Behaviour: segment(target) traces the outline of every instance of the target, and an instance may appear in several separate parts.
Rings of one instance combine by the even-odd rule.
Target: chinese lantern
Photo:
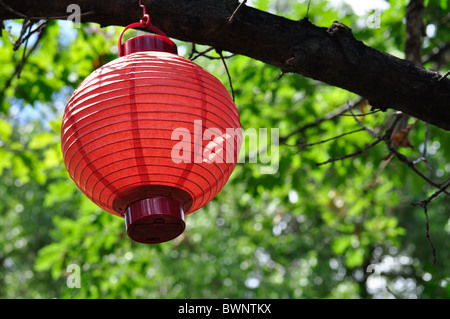
[[[241,126],[238,111],[226,88],[215,77],[199,66],[187,59],[177,55],[177,46],[161,32],[150,24],[147,15],[147,19],[131,25],[124,29],[119,39],[119,58],[101,67],[88,76],[75,91],[65,108],[61,135],[63,156],[67,170],[79,189],[98,206],[108,212],[125,218],[127,233],[132,240],[143,243],[158,243],[170,240],[181,234],[185,228],[184,216],[197,210],[213,199],[224,186],[235,167],[242,140]],[[122,34],[128,27],[145,26],[161,34],[141,35],[121,43]]]

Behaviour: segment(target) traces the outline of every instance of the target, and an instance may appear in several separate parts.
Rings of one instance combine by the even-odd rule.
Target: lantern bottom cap
[[[174,199],[163,197],[156,197],[141,200],[131,204],[124,213],[127,234],[129,238],[139,243],[154,244],[165,242],[173,239],[182,234],[185,228],[184,214],[181,202]]]

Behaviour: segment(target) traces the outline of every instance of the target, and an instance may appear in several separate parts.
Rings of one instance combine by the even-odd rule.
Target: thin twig
[[[339,107],[328,113],[322,118],[316,119],[314,122],[308,123],[298,128],[294,131],[285,136],[280,138],[280,143],[283,143],[291,137],[297,134],[302,133],[311,128],[319,126],[322,123],[329,120],[333,120],[337,118],[342,114],[348,110],[348,106],[347,105],[343,105]],[[365,100],[362,98],[355,102],[354,102],[352,107],[354,107],[360,104],[360,103]]]
[[[373,147],[382,141],[383,139],[381,136],[380,138],[376,140],[370,144],[359,150],[353,153],[338,157],[332,158],[324,162],[318,163],[316,163],[316,166],[320,166],[325,164],[341,160],[349,158],[354,157],[361,154],[369,149]]]
[[[25,62],[26,53],[29,37],[30,36],[27,36],[25,42],[23,51],[22,56],[21,63],[20,61],[19,67],[17,73],[17,77],[19,80],[21,72]],[[31,29],[31,25],[27,28],[30,29]],[[31,32],[32,31],[29,31],[29,35]]]
[[[192,43],[192,48],[190,53],[188,57],[189,60],[191,60],[194,54],[197,53],[196,46],[196,44],[194,43]]]
[[[417,159],[413,161],[414,166],[415,165],[423,161],[427,166],[428,170],[431,170],[431,168],[428,162],[427,157],[427,147],[429,132],[429,124],[427,123],[425,123],[425,134],[423,146],[422,156]]]
[[[311,0],[308,1],[306,16],[306,19],[309,20],[309,10],[310,8]]]
[[[344,133],[334,137],[319,141],[319,142],[304,144],[297,144],[293,145],[285,144],[283,144],[287,146],[298,147],[303,147],[303,148],[317,145],[325,143],[339,138],[344,136],[359,132],[364,130],[361,128],[359,129]]]
[[[315,164],[318,166],[333,162],[349,158],[354,157],[361,154],[369,149],[373,147],[385,139],[385,136],[380,136],[374,132],[372,133],[376,135],[376,140],[370,144],[367,145],[363,148],[353,153],[338,157],[332,158],[324,162],[318,163]],[[393,129],[398,122],[399,118],[397,115],[386,132],[386,134],[392,134]],[[368,130],[362,123],[358,121],[360,124],[362,128],[362,130]],[[348,108],[353,115],[350,105],[349,103]],[[369,130],[370,132],[368,133],[372,134],[371,130]]]
[[[193,61],[199,57],[203,56],[207,53],[214,49],[214,47],[211,47],[201,52],[197,55],[190,59],[192,61]]]
[[[209,55],[205,54],[202,56],[210,60],[221,60],[222,58],[220,57],[216,57]],[[223,60],[224,59],[229,59],[235,56],[235,54],[229,54],[231,55],[223,56]]]
[[[439,188],[443,185],[435,182],[425,175],[415,166],[414,161],[411,160],[406,156],[400,152],[399,152],[397,148],[393,145],[391,136],[392,134],[392,130],[388,130],[384,136],[385,137],[383,137],[388,148],[390,152],[392,152],[401,162],[405,163],[409,167],[418,175],[427,182],[435,187]],[[394,120],[395,121],[399,122],[398,121],[402,114],[398,114]],[[450,192],[444,190],[443,192],[448,195],[450,195]]]
[[[450,70],[448,71],[438,79],[438,82],[442,80],[448,76],[450,75]]]
[[[411,204],[414,206],[419,206],[423,208],[426,219],[426,236],[431,246],[433,255],[433,260],[432,264],[435,265],[437,258],[436,250],[431,238],[430,234],[429,223],[428,208],[428,204],[441,193],[446,191],[445,190],[450,186],[450,178],[445,181],[440,189],[434,193],[425,200]]]
[[[386,131],[384,137],[386,139],[391,139],[392,133],[393,135],[394,130],[398,123],[401,119],[402,118],[402,114],[401,112],[397,112],[396,114],[395,112],[395,116],[390,125]]]
[[[276,79],[277,81],[281,79],[285,73],[284,71],[281,71],[279,75],[278,75]]]
[[[435,182],[422,173],[421,171],[417,169],[413,161],[412,161],[406,156],[398,151],[396,147],[393,145],[391,137],[394,129],[401,118],[403,113],[397,113],[389,129],[385,132],[384,139],[386,144],[391,153],[392,153],[401,161],[408,165],[413,171],[430,184],[438,188],[439,188],[443,185]],[[444,191],[445,194],[450,195],[450,192]]]
[[[425,132],[424,143],[424,147],[422,155],[426,158],[427,150],[427,146],[429,134],[429,123],[425,123]]]
[[[241,2],[230,17],[229,16],[228,23],[231,24],[232,24],[237,14],[245,4],[246,4],[247,0],[243,0],[243,2]]]
[[[362,123],[354,114],[352,110],[352,108],[350,104],[348,102],[348,107],[349,111],[355,120],[360,126],[361,128],[365,130],[370,134],[376,138],[379,139],[381,138],[380,135],[379,135],[370,129],[368,128],[364,125]]]
[[[329,163],[349,158],[354,157],[364,152],[373,147],[383,140],[385,138],[378,134],[368,128],[364,125],[362,123],[354,114],[352,110],[353,106],[349,103],[348,104],[348,109],[351,114],[360,126],[362,128],[358,131],[364,130],[376,138],[376,140],[370,144],[365,146],[365,147],[353,153],[338,157],[332,158],[324,162],[318,163],[315,164],[318,166],[323,165]]]
[[[12,81],[17,75],[21,68],[21,66],[17,65],[14,71],[10,76],[3,87],[0,92],[0,99],[3,99],[5,93],[8,87],[11,85]],[[38,37],[36,41],[33,46],[22,59],[22,63],[20,64],[24,64],[32,53],[37,47],[40,39],[41,39],[44,34],[45,27],[39,32]]]
[[[386,289],[389,293],[393,295],[395,299],[404,299],[401,296],[396,293],[390,288],[388,284],[386,284]]]
[[[365,113],[353,114],[341,114],[338,116],[350,116],[354,117],[357,116],[361,117],[369,115],[375,114],[380,112],[380,110],[377,110],[369,112]]]
[[[429,226],[429,219],[427,205],[420,205],[424,208],[424,212],[426,219],[426,236],[429,242],[432,249],[433,258],[432,265],[436,265],[437,255],[436,249],[431,238]]]
[[[414,206],[418,206],[427,205],[440,194],[446,190],[450,185],[450,178],[440,185],[443,185],[434,193],[425,200],[415,203],[411,204]]]
[[[199,53],[196,49],[195,44],[194,42],[193,45],[188,57],[188,59],[192,61],[192,60],[202,56],[210,60],[217,60],[222,58],[220,57],[216,57],[209,55],[205,54],[208,52],[212,50],[213,48],[211,47],[205,51],[200,53],[199,55],[193,58],[194,54]],[[232,54],[225,56],[222,57],[225,59],[229,59],[235,56],[237,54],[232,53]]]
[[[41,23],[33,30],[31,30],[30,31],[32,25],[31,24],[29,25],[28,26],[27,30],[30,30],[24,37],[24,34],[22,33],[18,40],[14,43],[14,45],[13,50],[16,51],[24,41],[26,42],[33,34],[39,32],[47,25],[48,21],[49,20],[45,20]]]
[[[227,65],[223,56],[222,51],[218,51],[218,55],[219,54],[221,58],[227,74],[229,81],[233,101],[235,101],[235,95],[232,83],[232,81]]]

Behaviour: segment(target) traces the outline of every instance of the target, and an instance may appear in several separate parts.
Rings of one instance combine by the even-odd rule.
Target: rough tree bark
[[[168,0],[144,0],[153,23],[171,37],[179,40],[212,46],[217,49],[243,55],[279,67],[282,71],[296,73],[355,93],[367,99],[373,107],[383,110],[390,108],[398,110],[446,130],[450,130],[450,79],[406,60],[400,59],[370,47],[355,39],[350,29],[337,21],[327,28],[315,26],[306,19],[291,20],[243,5],[230,25],[227,21],[239,4],[239,0],[192,0],[188,1]],[[39,0],[0,0],[0,19],[22,18],[25,16],[36,19],[48,17],[64,19],[68,5],[74,3],[79,4],[83,15],[81,21],[98,23],[103,27],[112,25],[125,26],[142,18],[142,11],[138,4],[138,0],[111,0],[107,1],[83,0],[47,0],[44,4]]]

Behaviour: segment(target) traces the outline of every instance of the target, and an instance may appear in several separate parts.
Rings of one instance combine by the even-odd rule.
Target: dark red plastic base
[[[162,197],[156,197],[138,201],[130,205],[124,214],[127,233],[130,239],[140,243],[155,244],[165,242],[173,239],[182,234],[185,228],[184,213],[182,208],[182,204],[178,201],[173,199]]]

